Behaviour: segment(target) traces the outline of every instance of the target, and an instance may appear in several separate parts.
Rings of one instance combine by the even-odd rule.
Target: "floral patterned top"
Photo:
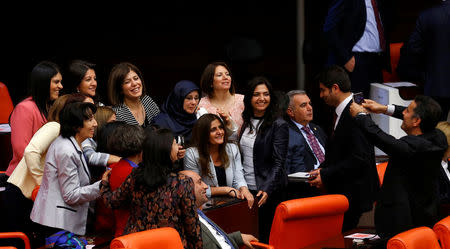
[[[140,169],[134,169],[121,186],[112,193],[108,182],[102,180],[100,189],[101,195],[106,206],[113,209],[122,208],[130,208],[130,215],[124,231],[124,235],[130,233],[142,231],[155,228],[166,227],[172,227],[177,230],[183,242],[184,248],[194,249],[195,248],[203,248],[200,223],[196,210],[194,190],[194,185],[191,178],[181,175],[171,174],[168,178],[166,184],[161,186],[153,192],[149,192],[144,186],[136,186],[136,172]]]

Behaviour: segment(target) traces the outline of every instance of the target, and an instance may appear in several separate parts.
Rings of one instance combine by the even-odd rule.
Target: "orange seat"
[[[9,123],[9,117],[13,109],[13,103],[10,96],[8,89],[4,83],[0,82],[0,123]]]
[[[441,220],[434,225],[433,229],[437,236],[443,249],[450,249],[450,216],[447,217]]]
[[[39,190],[40,189],[40,185],[36,185],[36,186],[33,190],[31,196],[31,200],[34,201],[35,201],[36,198]]]
[[[379,178],[380,183],[380,187],[381,186],[383,182],[384,176],[388,163],[387,161],[385,162],[383,162],[376,165]]]
[[[391,43],[390,46],[390,51],[391,69],[392,73],[386,72],[388,71],[383,70],[383,82],[396,82],[400,81],[400,80],[396,72],[400,56],[400,50],[403,45],[403,41],[398,43]]]
[[[118,237],[112,240],[110,245],[110,249],[128,248],[141,249],[147,248],[170,249],[183,249],[183,245],[180,237],[178,233],[174,228],[168,227],[152,229],[140,232],[130,234]]]
[[[18,238],[23,240],[25,247],[25,249],[31,249],[30,243],[28,238],[24,233],[20,232],[1,232],[0,235],[0,239]],[[13,248],[15,247],[10,247]]]
[[[441,248],[438,241],[436,235],[431,228],[427,227],[417,227],[419,228],[414,228],[396,235],[390,239],[387,244],[387,249],[439,249]]]
[[[270,232],[269,245],[277,249],[282,249],[301,248],[337,235],[341,234],[344,213],[348,208],[349,204],[347,198],[343,195],[334,194],[336,195],[326,195],[290,200],[280,203],[277,207]],[[271,248],[265,244],[251,242],[257,248]]]

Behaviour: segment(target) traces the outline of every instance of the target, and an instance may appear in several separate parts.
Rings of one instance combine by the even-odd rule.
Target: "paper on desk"
[[[343,238],[356,239],[377,239],[381,238],[379,236],[375,234],[359,233],[353,233],[355,234],[348,235]]]
[[[11,132],[11,128],[9,124],[0,124],[0,132]]]
[[[390,82],[388,83],[382,83],[385,85],[396,88],[401,87],[412,87],[417,86],[416,84],[409,82]]]
[[[299,178],[301,178],[308,179],[310,176],[309,172],[298,172],[290,174],[289,173],[288,177]]]

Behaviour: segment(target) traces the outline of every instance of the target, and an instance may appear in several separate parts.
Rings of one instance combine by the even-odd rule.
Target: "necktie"
[[[232,249],[235,249],[232,244],[229,240],[227,235],[223,232],[223,230],[218,227],[199,209],[197,209],[197,213],[213,227],[218,233],[224,237],[226,242],[229,244]]]
[[[377,24],[377,28],[379,35],[380,48],[381,48],[384,52],[386,47],[384,35],[384,30],[383,26],[381,22],[380,16],[376,0],[371,0],[372,6],[374,13],[375,19]]]
[[[324,155],[314,135],[311,131],[309,127],[303,125],[302,130],[304,130],[307,135],[307,138],[312,149],[314,153],[319,161],[319,164],[323,162],[324,160]]]

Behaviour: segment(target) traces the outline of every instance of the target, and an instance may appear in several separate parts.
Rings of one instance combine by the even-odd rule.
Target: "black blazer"
[[[437,96],[450,98],[450,88],[448,85],[448,80],[450,76],[450,1],[447,0],[438,6],[422,12],[417,20],[415,29],[410,37],[408,41],[402,49],[398,67],[398,72],[401,77],[405,79],[416,80],[418,79],[425,82],[424,89],[425,95],[432,96]],[[415,65],[411,65],[411,61],[414,61]],[[416,72],[420,72],[419,76]]]
[[[253,159],[257,188],[265,192],[270,196],[274,191],[282,190],[287,184],[287,175],[284,167],[286,158],[289,139],[288,125],[283,119],[279,118],[273,122],[272,126],[269,127],[264,130],[258,132],[254,143],[253,152]],[[244,121],[241,131],[240,138],[245,129],[246,124]]]
[[[291,144],[301,143],[303,144],[302,148],[304,148],[304,152],[297,152],[303,154],[300,156],[288,152],[288,156],[287,161],[294,162],[287,166],[288,162],[286,162],[286,167],[290,169],[297,168],[304,168],[303,172],[304,171],[310,171],[314,169],[314,165],[318,162],[314,154],[314,153],[310,147],[307,142],[307,138],[303,136],[303,134],[295,123],[291,119],[286,119],[287,124],[288,122],[289,129],[299,134],[303,139],[297,139],[297,141],[291,141],[292,137],[289,138],[289,147],[291,147]],[[315,136],[323,147],[325,150],[326,146],[327,136],[320,126],[313,123],[308,123]],[[302,157],[302,162],[297,162],[292,157]],[[291,165],[295,162],[296,165]],[[297,173],[298,171],[293,170]]]
[[[325,160],[320,167],[321,169],[320,174],[324,185],[329,193],[343,194],[348,198],[350,206],[349,209],[360,212],[368,211],[372,209],[379,187],[379,180],[376,168],[374,150],[373,144],[369,142],[350,114],[349,107],[352,102],[351,100],[341,115],[333,135],[329,138],[326,150]]]
[[[369,140],[388,155],[389,159],[379,197],[376,202],[375,217],[375,224],[378,235],[383,238],[388,238],[394,235],[412,228],[420,226],[428,226],[432,227],[437,220],[439,201],[437,187],[441,160],[444,152],[447,148],[447,143],[445,135],[440,131],[436,129],[418,136],[408,135],[398,139],[384,132],[367,116],[363,116],[359,115],[354,119],[365,132]],[[396,106],[395,117],[402,117],[401,112],[404,108]]]
[[[342,66],[353,56],[352,51],[353,46],[357,43],[362,36],[364,32],[367,18],[365,0],[333,0],[330,6],[324,25],[324,35],[328,43],[329,53],[328,64],[336,64]],[[389,25],[389,19],[390,15],[387,14],[388,7],[386,5],[390,0],[385,1],[381,0],[377,0],[379,10],[384,29],[384,34],[387,45],[389,44],[389,33],[388,29]],[[390,65],[389,46],[386,47],[386,51],[384,51],[384,65],[386,69],[390,70]]]

